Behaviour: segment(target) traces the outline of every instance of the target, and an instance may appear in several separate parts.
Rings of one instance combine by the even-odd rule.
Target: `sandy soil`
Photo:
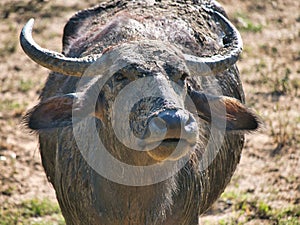
[[[230,184],[221,197],[207,214],[200,219],[201,224],[300,224],[300,156],[299,152],[300,142],[300,41],[300,1],[290,0],[244,1],[223,0],[221,1],[231,20],[241,32],[244,43],[244,53],[238,64],[242,77],[248,105],[258,112],[264,122],[264,127],[258,132],[247,136],[246,145],[238,168]],[[38,145],[36,137],[25,130],[21,123],[21,119],[25,111],[37,103],[39,93],[45,81],[48,71],[30,61],[20,48],[18,38],[21,28],[29,18],[36,17],[36,23],[34,36],[36,41],[49,49],[60,51],[62,31],[65,24],[69,17],[79,10],[97,4],[97,0],[81,1],[77,0],[65,2],[65,1],[30,0],[18,1],[1,0],[0,7],[0,111],[0,213],[10,207],[14,207],[26,199],[37,198],[48,198],[56,202],[55,195],[51,185],[47,182],[40,160]],[[279,214],[283,208],[292,211],[283,215]]]

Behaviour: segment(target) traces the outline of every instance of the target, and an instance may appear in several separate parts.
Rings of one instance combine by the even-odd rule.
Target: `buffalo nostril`
[[[184,130],[184,132],[182,136],[184,136],[185,139],[192,143],[196,142],[197,141],[198,133],[198,126],[197,122],[193,116],[191,114],[186,122],[185,122],[183,130]]]
[[[158,117],[164,121],[166,123],[167,127],[167,133],[165,139],[179,139],[181,135],[181,127],[184,126],[183,123],[183,118],[175,111],[165,111],[158,115]]]
[[[165,136],[161,138],[168,139],[184,139],[189,142],[193,144],[196,140],[198,135],[198,128],[197,123],[193,116],[189,113],[183,110],[169,110],[162,112],[156,116],[161,120],[157,120],[161,123],[163,123],[167,130]]]
[[[159,113],[159,118],[163,119],[167,125],[168,129],[179,129],[183,128],[188,125],[195,121],[192,116],[191,116],[182,110],[177,110],[179,111],[167,111],[160,114]]]
[[[189,131],[192,132],[196,131],[193,129],[197,128],[196,129],[198,128],[197,123],[193,116],[191,114],[188,119],[184,124],[184,128],[188,133]]]
[[[148,130],[144,138],[145,138],[152,142],[153,141],[160,141],[163,139],[167,132],[167,126],[166,122],[162,119],[158,117],[153,117],[149,122],[148,126]]]
[[[167,127],[166,122],[162,119],[158,117],[154,117],[155,118],[151,119],[149,126],[149,129],[152,130],[156,129],[157,130],[162,130],[166,131]]]
[[[143,137],[143,143],[149,143],[158,142],[166,140],[173,140],[173,141],[182,139],[186,141],[191,144],[195,144],[197,140],[198,134],[198,126],[196,121],[190,113],[183,110],[166,110],[151,118],[149,122],[145,133]]]

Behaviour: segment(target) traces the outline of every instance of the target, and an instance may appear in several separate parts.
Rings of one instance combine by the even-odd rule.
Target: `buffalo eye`
[[[180,64],[169,63],[165,63],[163,66],[164,69],[166,73],[170,78],[172,80],[175,82],[177,82],[182,83],[188,75],[188,74],[185,70],[183,66],[179,63]]]
[[[178,82],[176,83],[182,86],[185,84],[185,80],[187,76],[188,78],[188,74],[186,73],[182,73],[182,74],[176,82]]]
[[[184,81],[188,76],[188,74],[187,73],[183,73],[180,78],[180,80]]]
[[[116,74],[115,75],[115,80],[118,81],[122,81],[127,79],[126,75],[125,77],[123,73],[118,73]]]

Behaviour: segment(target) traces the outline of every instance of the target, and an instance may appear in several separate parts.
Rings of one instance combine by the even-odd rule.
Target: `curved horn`
[[[60,53],[48,50],[41,47],[33,40],[32,35],[32,30],[34,22],[34,19],[30,19],[23,28],[20,35],[20,43],[25,53],[34,61],[40,65],[49,69],[55,72],[73,76],[81,76],[87,68],[102,55],[97,55],[79,58],[73,58],[67,57]]]
[[[243,47],[242,39],[238,31],[231,22],[220,13],[215,11],[215,13],[217,20],[220,24],[226,35],[228,40],[230,40],[230,43],[226,44],[225,53],[215,55],[211,57],[200,57],[184,54],[185,59],[190,70],[194,71],[195,74],[198,74],[203,76],[208,75],[217,74],[215,73],[221,72],[227,69],[231,66],[236,63],[241,52]]]

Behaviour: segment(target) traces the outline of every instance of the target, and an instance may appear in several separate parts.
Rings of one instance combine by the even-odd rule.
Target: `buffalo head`
[[[155,40],[147,40],[135,41],[108,48],[100,55],[90,55],[79,58],[68,58],[61,54],[41,48],[32,40],[31,32],[34,20],[30,20],[23,30],[21,36],[21,43],[25,52],[34,60],[40,64],[54,71],[73,76],[81,76],[81,83],[75,92],[53,97],[41,102],[28,113],[27,117],[29,128],[36,130],[69,126],[87,116],[93,116],[103,122],[106,146],[114,146],[113,155],[127,163],[138,165],[146,165],[166,159],[177,159],[186,155],[194,146],[200,142],[199,131],[204,127],[196,119],[200,118],[205,123],[210,123],[213,116],[215,120],[215,125],[228,131],[242,131],[253,130],[258,127],[258,121],[255,115],[236,99],[224,96],[215,96],[194,90],[190,83],[191,71],[198,76],[217,73],[232,65],[236,61],[241,49],[241,39],[233,26],[218,12],[218,19],[227,30],[232,40],[232,46],[228,47],[228,52],[208,58],[201,58],[184,54],[177,48],[167,43]],[[135,149],[144,150],[138,153],[126,151],[126,146]],[[181,145],[181,151],[172,154],[179,141]],[[131,84],[126,93],[124,89]],[[118,98],[118,105],[114,104]]]

